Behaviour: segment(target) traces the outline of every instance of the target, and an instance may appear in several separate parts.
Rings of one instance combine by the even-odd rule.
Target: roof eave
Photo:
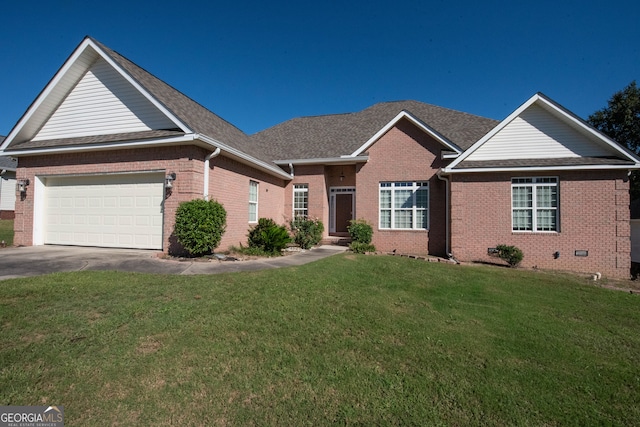
[[[188,134],[169,138],[151,139],[132,140],[124,142],[117,142],[97,143],[81,145],[56,146],[50,147],[32,148],[20,150],[14,150],[8,151],[4,150],[0,150],[0,156],[9,156],[16,157],[42,155],[60,154],[76,152],[106,151],[117,149],[127,149],[153,147],[169,145],[178,145],[193,142],[195,138],[195,134]]]
[[[369,159],[369,155],[362,155],[358,156],[347,156],[324,158],[296,159],[291,159],[275,160],[274,164],[286,166],[291,164],[296,165],[341,165],[361,163],[366,163]]]
[[[442,173],[446,175],[464,173],[484,173],[507,172],[537,172],[560,171],[583,170],[640,170],[640,163],[628,165],[598,165],[546,166],[516,167],[508,167],[468,168],[454,168],[446,167],[441,169]]]

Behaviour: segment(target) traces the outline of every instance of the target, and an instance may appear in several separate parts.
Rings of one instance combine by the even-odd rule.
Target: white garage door
[[[147,174],[127,174],[46,178],[45,183],[44,243],[51,244],[150,249],[162,249],[164,181],[164,173],[151,173]]]

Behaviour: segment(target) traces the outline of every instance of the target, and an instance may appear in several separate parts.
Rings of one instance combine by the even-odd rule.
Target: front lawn
[[[14,229],[14,220],[0,220],[0,242],[4,241],[7,247],[13,245]]]
[[[168,276],[105,272],[76,272],[0,282],[0,405],[63,405],[67,425],[325,425],[329,424],[398,425],[635,425],[640,419],[640,304],[638,295],[598,288],[584,278],[482,266],[467,267],[423,262],[406,258],[344,254],[296,268],[207,276]]]

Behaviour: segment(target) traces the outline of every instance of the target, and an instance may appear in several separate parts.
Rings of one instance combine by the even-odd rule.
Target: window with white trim
[[[258,221],[258,182],[250,180],[249,185],[249,222],[254,223]]]
[[[428,182],[424,181],[418,181],[416,182],[381,182],[379,185],[379,228],[384,229],[429,229],[429,224],[428,216],[429,200]]]
[[[295,218],[299,217],[308,218],[308,184],[295,184],[293,191],[293,217]]]
[[[512,178],[512,231],[521,231],[558,232],[558,217],[559,213],[558,204],[558,178],[554,177],[536,177],[534,178]]]

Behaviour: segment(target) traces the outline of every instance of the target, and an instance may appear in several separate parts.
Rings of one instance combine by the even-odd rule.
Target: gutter
[[[445,182],[446,187],[445,194],[446,219],[445,224],[446,248],[446,252],[449,258],[453,259],[453,254],[451,253],[450,236],[450,181],[449,177],[444,176],[442,168],[437,173],[437,177],[441,180]]]
[[[210,160],[220,154],[221,150],[218,146],[214,151],[205,157],[204,166],[204,180],[203,199],[207,202],[209,199],[209,182],[210,164]]]
[[[369,155],[361,155],[363,156],[345,157],[319,158],[303,159],[288,159],[274,160],[275,165],[283,165],[287,166],[294,165],[316,165],[320,164],[325,165],[329,165],[365,163],[369,160]]]
[[[550,166],[528,167],[508,167],[500,168],[496,167],[486,168],[443,168],[442,172],[446,174],[465,173],[479,173],[502,172],[539,172],[560,171],[583,170],[635,170],[640,169],[640,163],[635,164],[619,165],[583,165],[561,166]]]
[[[194,134],[194,139],[198,139],[206,143],[222,150],[233,157],[260,169],[284,179],[291,180],[291,176],[280,168],[269,163],[255,158],[212,138],[202,134]]]

